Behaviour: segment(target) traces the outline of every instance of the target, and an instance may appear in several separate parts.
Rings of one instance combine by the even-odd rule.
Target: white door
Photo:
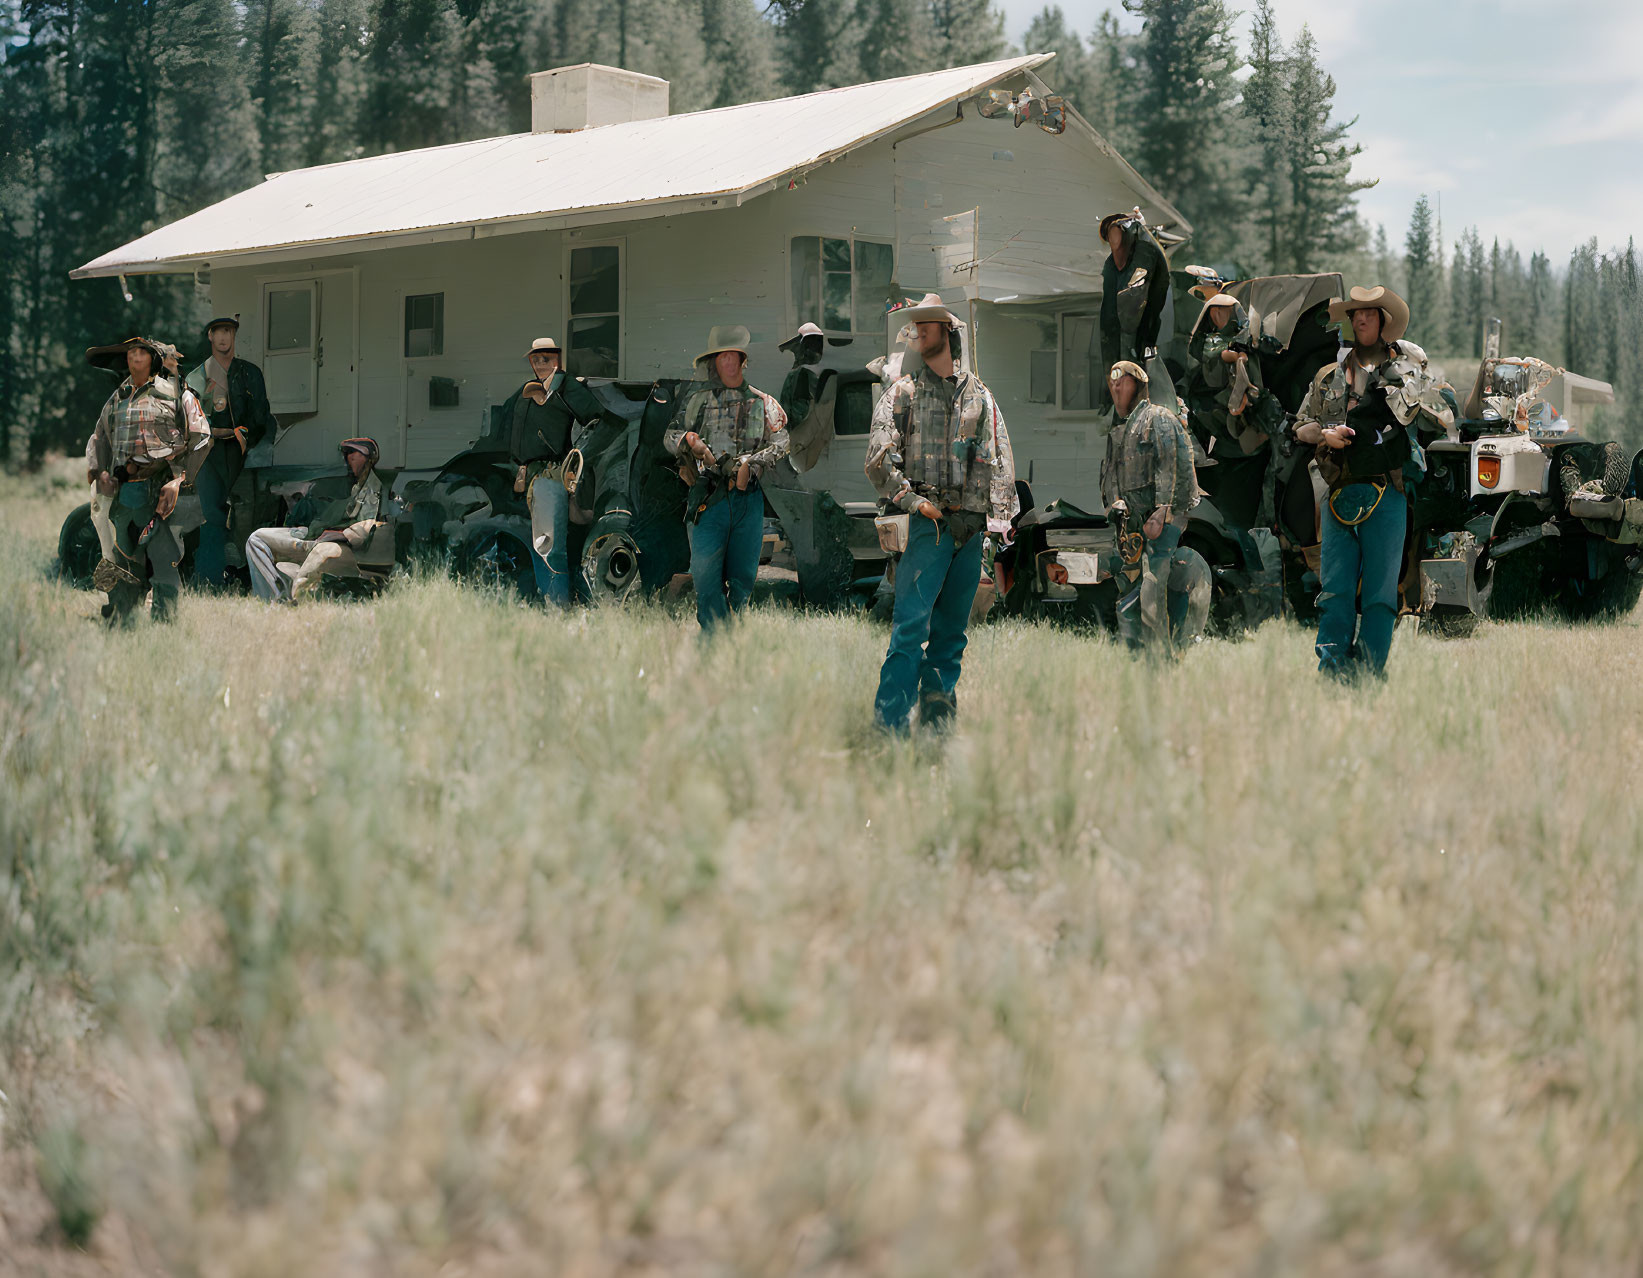
[[[318,392],[320,281],[309,279],[266,283],[263,288],[262,312],[264,341],[262,365],[271,408],[276,415],[311,413],[319,408]]]

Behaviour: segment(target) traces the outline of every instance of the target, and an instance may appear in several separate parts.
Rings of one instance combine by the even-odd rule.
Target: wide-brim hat
[[[1237,299],[1226,293],[1217,292],[1212,296],[1205,298],[1205,307],[1223,306],[1237,308],[1240,304]]]
[[[711,327],[706,349],[694,359],[694,364],[700,364],[722,353],[729,352],[736,352],[747,358],[751,337],[749,329],[741,324]]]
[[[158,372],[163,362],[162,344],[144,336],[133,336],[116,343],[88,348],[86,352],[87,363],[125,375],[126,369],[126,354],[133,347],[141,347],[150,351],[153,361],[153,370]]]
[[[912,324],[932,322],[944,323],[953,328],[958,327],[961,322],[957,316],[946,307],[937,293],[927,293],[917,306],[904,306],[896,312],[897,318],[905,324]]]
[[[1121,377],[1125,375],[1133,376],[1140,386],[1146,386],[1149,382],[1148,374],[1142,367],[1132,361],[1121,360],[1114,363],[1108,374],[1108,383],[1114,383]]]
[[[1349,316],[1354,311],[1364,309],[1380,309],[1383,313],[1381,340],[1391,342],[1402,337],[1407,328],[1410,316],[1408,304],[1390,289],[1380,286],[1366,288],[1353,286],[1345,299],[1332,299],[1329,305],[1329,316],[1332,323],[1349,322]]]
[[[802,324],[794,335],[778,345],[778,349],[785,351],[789,350],[806,338],[824,339],[825,335],[822,329],[814,323],[807,322]]]
[[[557,354],[563,361],[563,350],[555,338],[549,337],[540,337],[534,340],[524,356],[528,359],[534,354]]]
[[[365,456],[372,467],[376,464],[380,455],[379,445],[372,437],[353,437],[343,440],[339,445],[339,452],[345,454],[351,451],[358,452]]]
[[[202,331],[208,339],[212,330],[220,326],[232,327],[236,332],[242,326],[237,316],[220,316],[210,320],[204,327]]]
[[[1099,227],[1099,235],[1102,240],[1106,240],[1110,227],[1117,222],[1129,220],[1139,220],[1136,211],[1129,211],[1112,213],[1105,216],[1101,221]]]

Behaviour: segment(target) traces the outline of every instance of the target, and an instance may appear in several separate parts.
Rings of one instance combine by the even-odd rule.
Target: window
[[[864,436],[869,433],[873,411],[876,403],[877,380],[868,375],[857,377],[852,375],[850,380],[840,382],[835,400],[834,431],[837,436],[856,435]]]
[[[621,245],[599,245],[572,248],[568,265],[568,301],[569,333],[567,341],[566,367],[571,374],[586,377],[619,377],[620,369],[622,281],[621,277]]]
[[[300,353],[310,350],[313,335],[312,312],[314,294],[312,287],[270,289],[267,294],[268,304],[267,337],[265,348],[269,353]]]
[[[891,244],[872,241],[815,236],[793,237],[790,248],[792,294],[797,323],[816,322],[827,332],[844,335],[883,333],[894,268],[894,252]]]
[[[443,293],[410,295],[405,298],[405,327],[404,354],[406,358],[443,355]]]
[[[1029,403],[1052,404],[1056,402],[1057,351],[1053,349],[1031,351],[1029,362],[1029,386],[1027,399]]]
[[[1098,407],[1099,385],[1103,372],[1099,333],[1099,316],[1095,314],[1069,314],[1061,316],[1061,392],[1060,407],[1067,411],[1092,411]]]

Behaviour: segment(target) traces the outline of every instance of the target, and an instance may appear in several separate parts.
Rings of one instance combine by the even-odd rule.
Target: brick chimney
[[[652,76],[599,64],[585,63],[530,74],[533,133],[566,132],[668,116],[669,110],[669,81]]]

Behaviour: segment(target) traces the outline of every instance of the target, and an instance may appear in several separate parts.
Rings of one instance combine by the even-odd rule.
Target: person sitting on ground
[[[379,456],[378,444],[368,436],[344,440],[339,449],[354,481],[348,497],[335,501],[307,528],[267,527],[253,533],[245,546],[254,592],[267,601],[295,604],[317,584],[320,575],[351,576],[358,574],[359,557],[371,551],[373,539],[382,535],[383,488],[375,469]]]

